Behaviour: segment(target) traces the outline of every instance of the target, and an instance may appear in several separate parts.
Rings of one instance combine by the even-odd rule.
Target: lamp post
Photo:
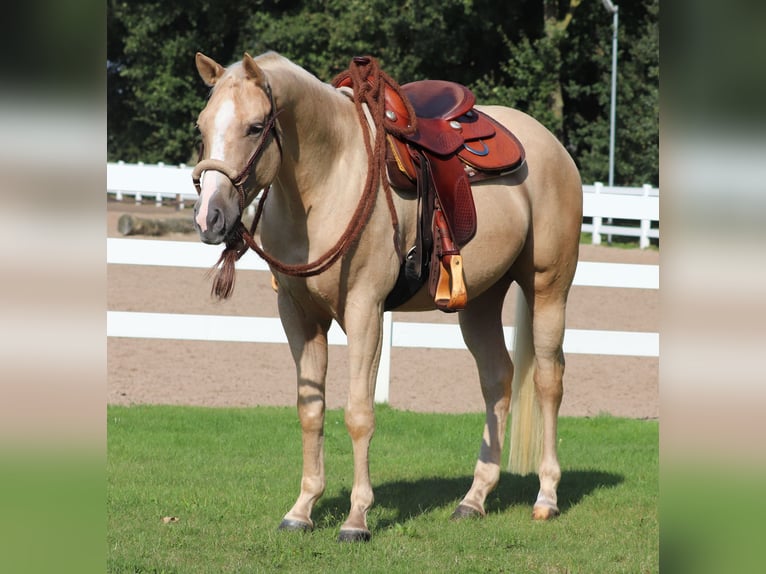
[[[617,71],[618,22],[618,6],[614,5],[611,0],[601,0],[604,6],[613,16],[612,60],[611,85],[610,124],[609,164],[609,169],[608,184],[611,188],[614,184],[614,162],[615,140],[616,97]]]

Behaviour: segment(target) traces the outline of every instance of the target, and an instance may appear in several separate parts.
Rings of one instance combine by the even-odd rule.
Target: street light
[[[608,184],[611,188],[614,184],[614,162],[615,140],[616,97],[617,73],[617,56],[618,34],[618,7],[613,4],[611,0],[601,0],[604,6],[613,16],[612,62],[611,83],[610,125],[609,167]]]

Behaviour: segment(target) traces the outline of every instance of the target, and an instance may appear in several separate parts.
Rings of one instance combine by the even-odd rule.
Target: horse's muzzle
[[[209,209],[206,218],[206,229],[203,231],[197,220],[198,209],[195,205],[193,222],[196,229],[202,242],[209,244],[221,244],[225,239],[228,232],[226,225],[226,217],[224,211],[216,206]]]
[[[194,209],[194,223],[202,242],[210,244],[221,244],[236,227],[244,202],[244,191],[242,183],[243,174],[237,172],[223,161],[215,159],[204,159],[195,166],[192,172],[192,179],[200,198],[197,202]],[[222,200],[218,190],[212,194],[208,193],[207,197],[202,193],[201,182],[202,173],[206,171],[215,171],[224,175],[235,189],[238,197],[238,211],[235,205],[228,205],[228,202]]]

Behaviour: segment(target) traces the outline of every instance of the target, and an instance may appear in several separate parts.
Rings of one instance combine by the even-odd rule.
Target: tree
[[[615,156],[615,185],[659,184],[659,102],[659,60],[658,27],[659,0],[645,0],[641,2],[624,2],[620,4],[620,15]],[[562,61],[562,81],[566,109],[562,136],[578,164],[584,181],[608,181],[609,116],[610,94],[612,19],[599,2],[591,1],[580,6],[561,45]]]
[[[444,0],[438,1],[386,0],[297,0],[284,7],[282,2],[274,5],[280,9],[264,9],[253,12],[241,40],[240,50],[248,49],[257,53],[274,49],[327,82],[346,67],[354,55],[374,55],[386,71],[401,83],[427,78],[448,79],[468,84],[497,66],[498,59],[507,55],[503,39],[505,34],[517,37],[515,31],[528,26],[530,10],[537,2],[532,0],[510,3],[499,3],[492,0]]]
[[[202,46],[214,49],[230,60],[239,36],[239,21],[245,17],[240,3],[229,0],[214,2],[206,0],[193,0],[183,3],[169,3],[153,0],[123,2],[112,0],[108,8],[109,39],[108,44],[108,113],[109,119],[108,158],[130,161],[164,162],[173,163],[186,162],[194,157],[195,123],[196,115],[203,106],[206,90],[198,80],[194,65],[194,54]]]

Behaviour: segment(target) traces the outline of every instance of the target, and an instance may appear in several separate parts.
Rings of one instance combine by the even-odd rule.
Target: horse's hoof
[[[464,504],[460,504],[451,515],[451,520],[461,520],[467,518],[482,518],[486,515],[484,513],[474,508]]]
[[[347,529],[340,531],[338,539],[339,542],[369,542],[371,539],[371,531],[364,529]]]
[[[313,530],[313,526],[310,524],[302,521],[290,519],[283,519],[279,525],[278,530],[292,531],[297,532],[309,532]]]
[[[554,506],[542,505],[537,505],[533,507],[532,519],[538,521],[543,521],[552,519],[559,516],[560,512],[558,508]]]

